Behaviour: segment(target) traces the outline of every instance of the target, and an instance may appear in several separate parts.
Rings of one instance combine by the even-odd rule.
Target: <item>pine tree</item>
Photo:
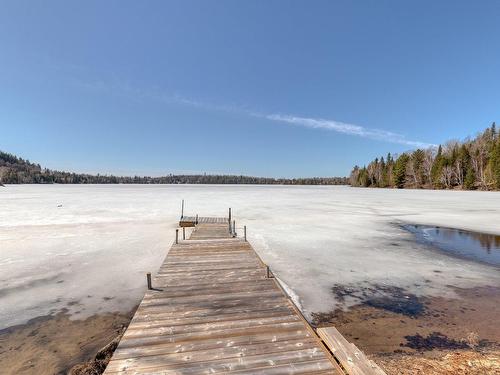
[[[380,164],[380,176],[379,187],[386,188],[388,185],[387,166],[385,162],[383,157],[381,157]]]
[[[415,187],[420,187],[424,179],[423,172],[423,164],[425,155],[423,150],[417,148],[412,154],[410,158],[410,164],[411,176],[413,180]]]
[[[388,153],[386,161],[386,175],[387,181],[386,186],[389,187],[393,187],[393,181],[392,177],[394,164],[394,160],[391,154],[392,153]]]
[[[460,148],[457,155],[455,162],[455,166],[458,183],[464,187],[465,185],[465,179],[467,175],[468,170],[471,169],[471,163],[469,150],[464,143]]]
[[[440,179],[442,172],[444,159],[443,161],[442,148],[442,147],[443,146],[439,145],[437,154],[436,155],[431,171],[431,180],[434,187],[435,188],[441,188],[442,186]]]
[[[364,167],[360,170],[359,177],[359,186],[364,187],[368,187],[370,186],[370,182],[367,169],[368,168]]]
[[[403,153],[403,154],[399,156],[395,163],[393,171],[393,177],[394,183],[397,188],[402,188],[405,186],[406,180],[406,170],[408,162],[410,158],[407,153]]]
[[[471,165],[469,165],[466,171],[464,183],[464,188],[468,190],[473,190],[475,187],[475,174],[474,170]]]

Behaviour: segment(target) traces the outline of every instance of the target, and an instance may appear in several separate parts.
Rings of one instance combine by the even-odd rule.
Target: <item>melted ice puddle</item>
[[[402,227],[416,235],[417,241],[433,246],[450,253],[454,255],[498,266],[500,266],[500,236],[451,228],[432,226],[410,224],[406,224]]]

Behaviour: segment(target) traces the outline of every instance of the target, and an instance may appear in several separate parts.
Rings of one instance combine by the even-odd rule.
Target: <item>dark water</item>
[[[475,232],[467,231],[451,228],[409,224],[402,226],[409,231],[415,234],[418,241],[438,248],[454,255],[498,266],[500,266],[500,236]]]

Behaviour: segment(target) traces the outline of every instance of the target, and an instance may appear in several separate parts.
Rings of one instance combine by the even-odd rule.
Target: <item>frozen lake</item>
[[[0,189],[0,328],[22,323],[32,318],[67,309],[73,318],[83,318],[98,312],[113,311],[127,311],[140,301],[145,289],[145,272],[157,270],[174,238],[176,223],[179,219],[181,198],[186,200],[185,214],[226,216],[228,207],[232,207],[238,228],[247,225],[249,239],[264,260],[296,296],[306,314],[313,312],[330,310],[337,305],[331,289],[334,284],[350,285],[377,284],[401,287],[417,295],[441,295],[453,297],[454,293],[450,285],[464,288],[485,285],[500,285],[499,268],[446,254],[416,240],[413,234],[401,228],[401,224],[417,224],[448,227],[500,235],[500,192],[486,192],[362,189],[346,187],[315,186],[113,185],[11,185]]]

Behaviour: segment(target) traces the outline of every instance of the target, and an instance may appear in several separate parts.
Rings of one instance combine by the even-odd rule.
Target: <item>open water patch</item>
[[[452,255],[485,263],[496,266],[500,266],[500,235],[496,235],[444,227],[415,224],[405,224],[401,227],[415,235],[417,241],[424,244],[429,245]]]

